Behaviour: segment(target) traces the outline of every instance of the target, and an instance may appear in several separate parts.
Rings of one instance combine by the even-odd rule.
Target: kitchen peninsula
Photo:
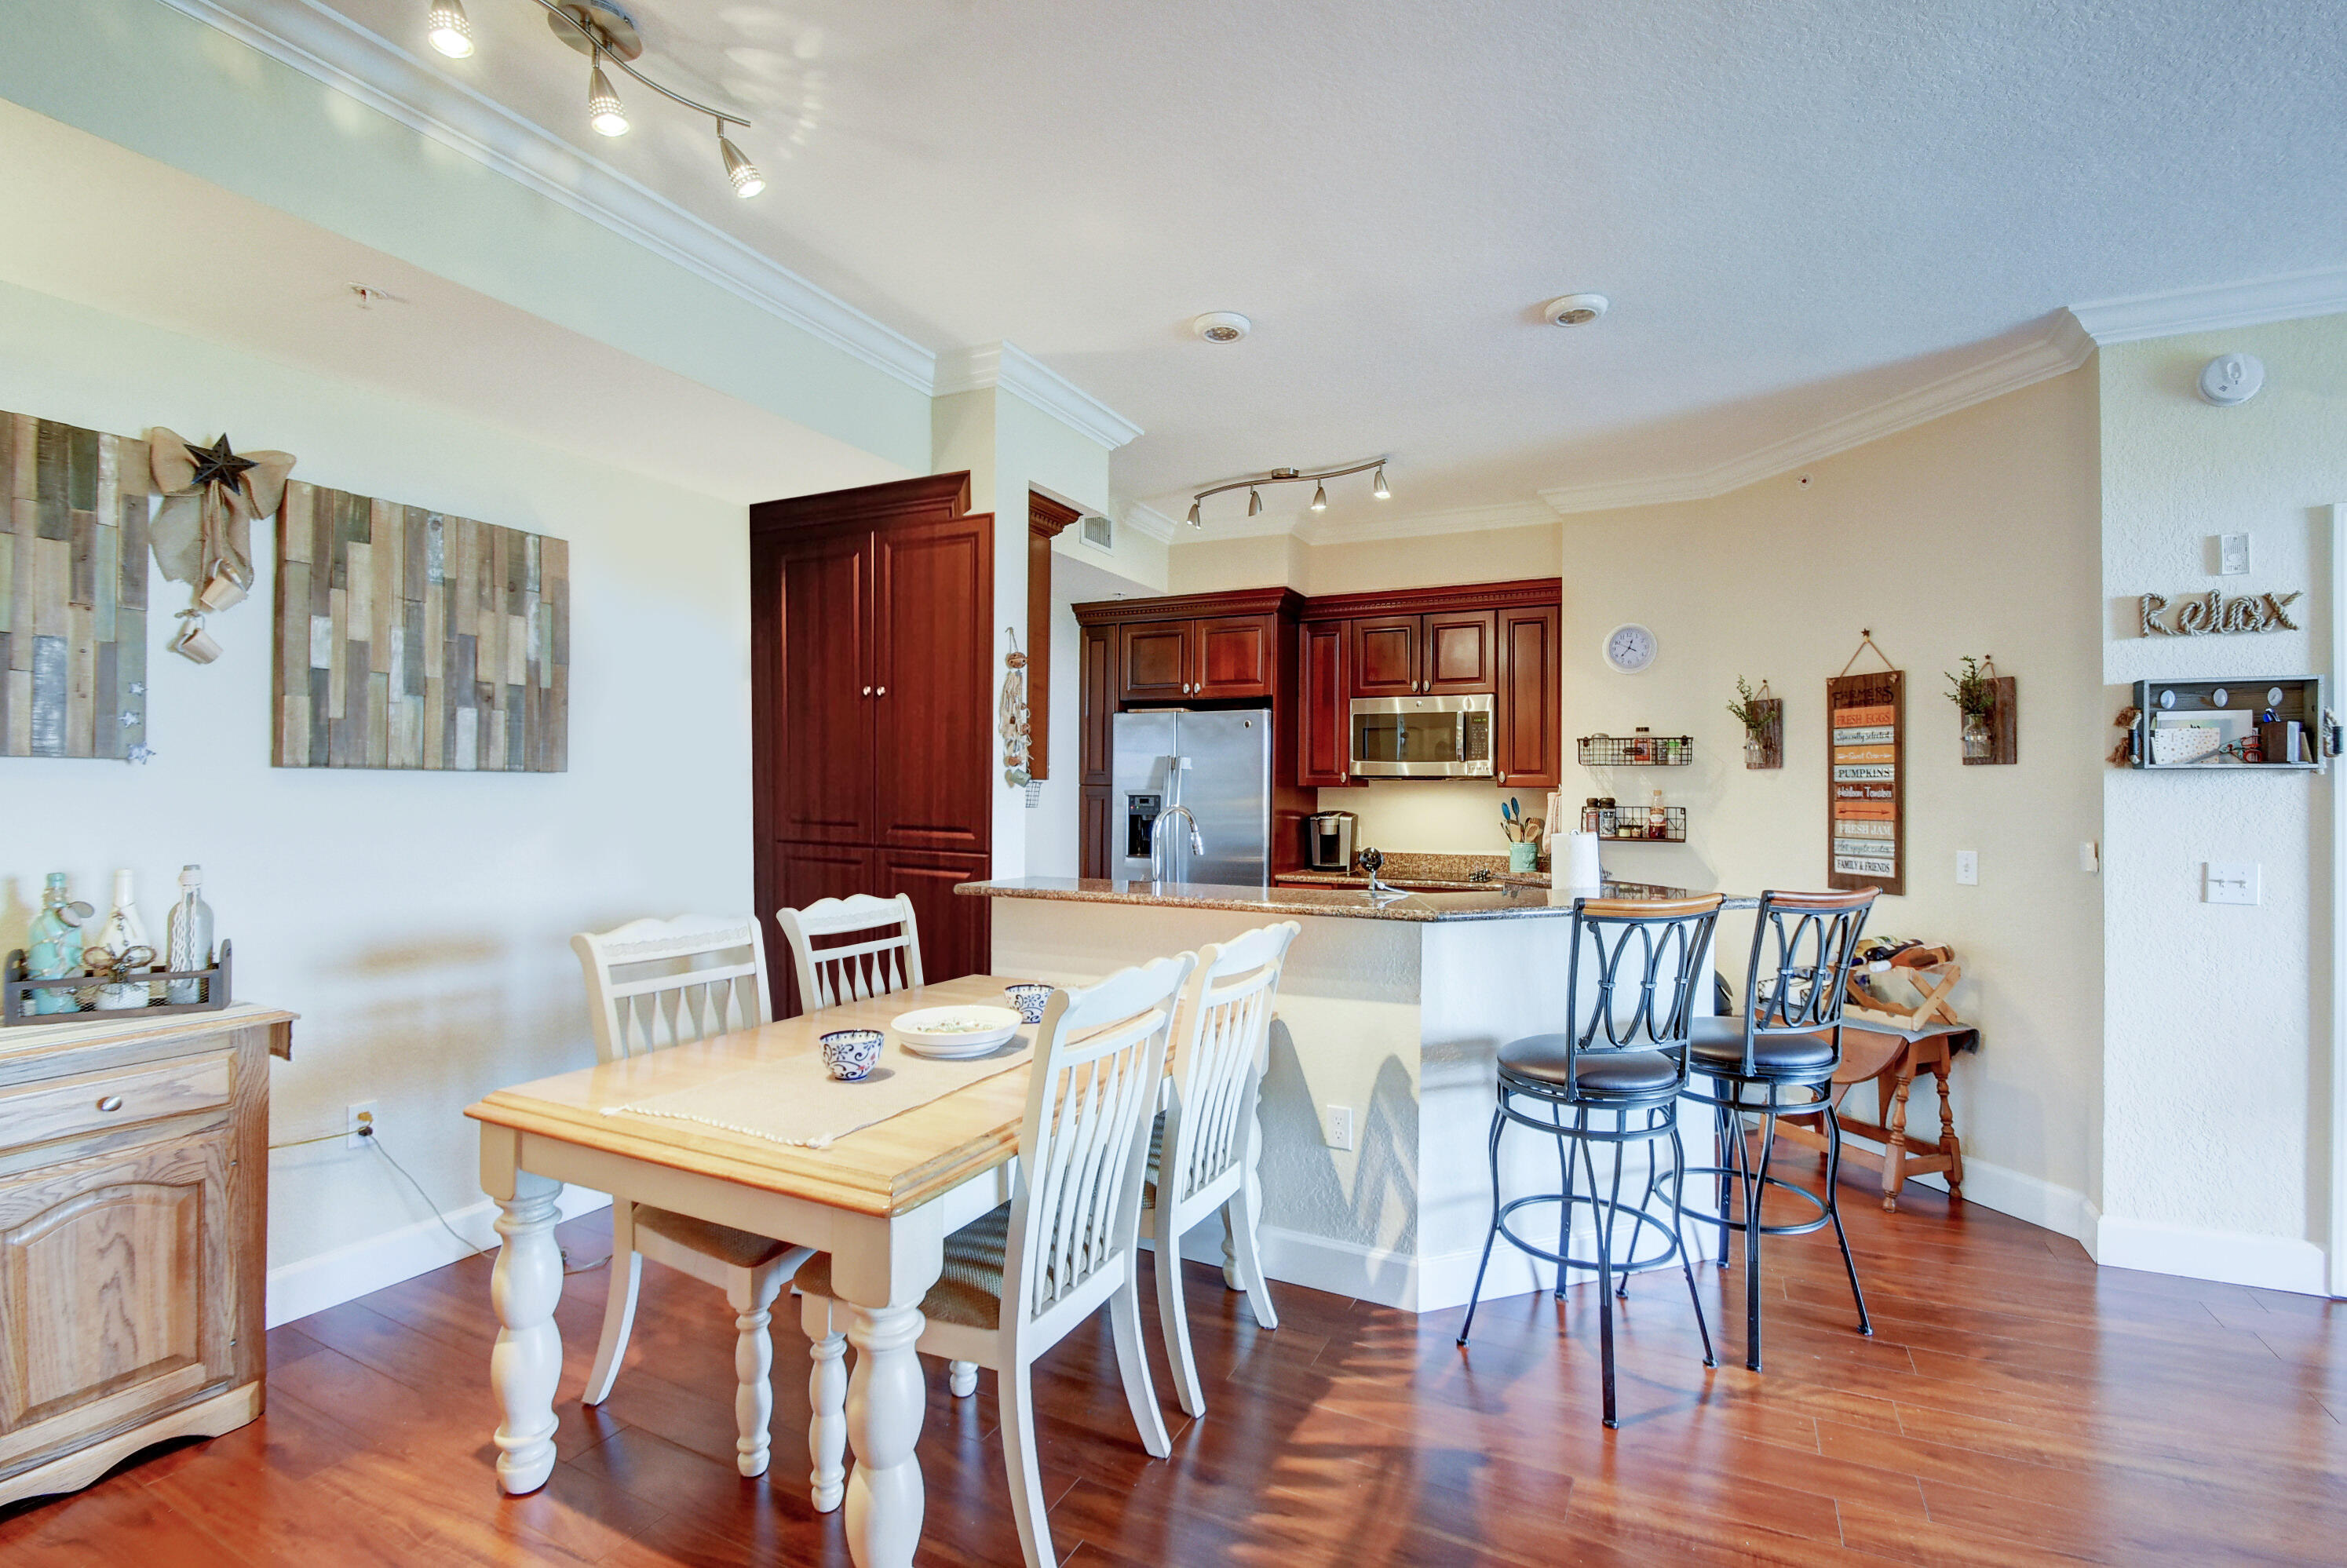
[[[1374,896],[1360,888],[1031,878],[961,884],[957,894],[991,899],[994,971],[1082,985],[1146,958],[1228,938],[1256,925],[1294,918],[1303,929],[1288,953],[1260,1106],[1261,1244],[1271,1277],[1419,1312],[1465,1304],[1490,1217],[1489,1137],[1497,1048],[1514,1039],[1559,1028],[1566,1013],[1573,892],[1511,884],[1482,891]],[[1555,1179],[1554,1148],[1527,1136],[1506,1143],[1506,1179],[1516,1192]],[[1494,1253],[1490,1296],[1536,1289],[1553,1271],[1509,1247]],[[1661,899],[1684,896],[1679,889],[1608,884],[1607,897]],[[1691,1163],[1708,1159],[1708,1125],[1686,1125]],[[1727,908],[1752,908],[1754,898],[1730,897]]]

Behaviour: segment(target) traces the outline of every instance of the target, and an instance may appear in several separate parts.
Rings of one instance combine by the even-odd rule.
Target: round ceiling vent
[[[1190,325],[1198,337],[1209,343],[1234,343],[1246,336],[1251,330],[1251,323],[1245,315],[1231,312],[1212,312],[1197,316]]]
[[[1553,324],[1568,327],[1586,324],[1603,315],[1610,306],[1607,297],[1600,293],[1580,292],[1566,295],[1552,301],[1543,307],[1543,316]]]

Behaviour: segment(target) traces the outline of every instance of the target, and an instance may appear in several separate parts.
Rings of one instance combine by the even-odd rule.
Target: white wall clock
[[[1604,645],[1604,657],[1612,668],[1622,673],[1642,673],[1652,665],[1659,651],[1655,635],[1644,625],[1626,623],[1608,633]]]

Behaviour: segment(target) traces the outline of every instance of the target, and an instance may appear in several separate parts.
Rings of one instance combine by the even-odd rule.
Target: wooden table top
[[[924,1105],[838,1138],[825,1149],[794,1146],[688,1122],[604,1115],[602,1109],[692,1087],[760,1062],[818,1051],[822,1033],[856,1027],[881,1029],[907,1010],[948,1004],[1007,1004],[1002,989],[1020,977],[965,977],[497,1091],[466,1110],[477,1121],[863,1214],[889,1216],[917,1206],[1015,1155],[1028,1093],[1030,1064],[1022,1063]],[[836,1092],[854,1093],[853,1084],[837,1084]]]

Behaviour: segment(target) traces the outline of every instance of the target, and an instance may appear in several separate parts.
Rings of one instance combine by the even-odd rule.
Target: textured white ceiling
[[[1870,0],[1701,0],[1630,5],[1561,0],[1146,5],[989,0],[635,0],[651,71],[741,106],[760,124],[739,138],[772,179],[760,201],[733,201],[716,172],[710,128],[621,81],[637,131],[610,143],[583,127],[584,61],[556,44],[531,0],[466,0],[482,45],[471,61],[446,62],[420,43],[424,0],[318,0],[557,133],[932,348],[1010,340],[1145,428],[1117,458],[1119,488],[1179,515],[1189,487],[1237,472],[1392,452],[1395,501],[1380,508],[1358,479],[1333,490],[1327,528],[1387,513],[1535,506],[1538,491],[1708,469],[1987,357],[2067,303],[2250,279],[2347,263],[2347,122],[2337,86],[2347,65],[2347,6],[2332,0],[1945,0],[1927,7]],[[1568,333],[1538,323],[1538,303],[1576,288],[1614,297],[1604,323]],[[1229,349],[1196,343],[1184,323],[1207,308],[1249,313],[1255,335]]]

